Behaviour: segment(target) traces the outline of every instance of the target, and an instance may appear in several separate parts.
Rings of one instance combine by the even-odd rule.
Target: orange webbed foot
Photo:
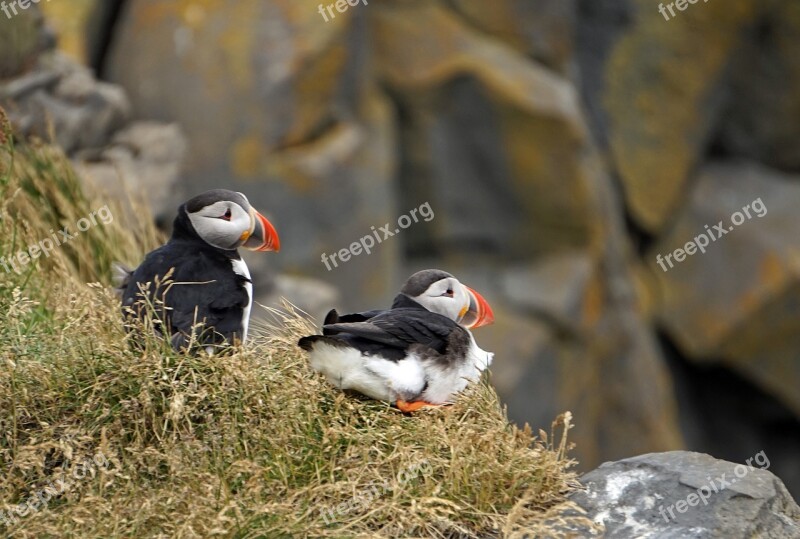
[[[408,402],[399,399],[396,403],[397,408],[406,413],[409,413],[417,411],[425,407],[438,407],[442,405],[430,403],[423,401]]]

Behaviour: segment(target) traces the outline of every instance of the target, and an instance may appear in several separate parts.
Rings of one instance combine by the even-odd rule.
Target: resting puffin
[[[322,334],[300,338],[298,345],[310,353],[310,365],[338,388],[355,390],[374,399],[392,402],[403,412],[413,412],[425,406],[446,404],[471,381],[476,381],[492,361],[493,354],[480,349],[469,329],[493,323],[493,313],[485,299],[476,292],[462,284],[450,273],[430,268],[414,274],[408,279],[389,310],[378,310],[340,316],[333,309],[326,318]]]
[[[167,335],[176,351],[185,348],[189,342],[193,326],[199,323],[204,325],[196,337],[198,343],[212,353],[214,346],[246,341],[253,298],[253,288],[249,270],[237,251],[239,246],[256,251],[279,251],[280,243],[276,230],[268,220],[253,208],[242,193],[221,189],[201,193],[179,207],[171,238],[165,245],[149,253],[139,267],[132,271],[122,269],[120,290],[124,316],[142,317],[142,297],[140,287],[149,286],[146,297],[159,311],[160,335]],[[171,272],[169,283],[157,286]]]

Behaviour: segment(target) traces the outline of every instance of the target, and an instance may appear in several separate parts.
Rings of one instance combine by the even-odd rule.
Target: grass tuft
[[[111,263],[118,259],[132,264],[161,240],[148,219],[134,219],[113,204],[114,221],[92,229],[17,272],[0,269],[0,512],[0,531],[20,538],[49,537],[495,537],[552,536],[568,522],[565,497],[576,484],[568,453],[569,413],[556,420],[550,435],[512,427],[487,380],[472,387],[454,405],[407,416],[385,404],[338,392],[310,369],[304,353],[295,345],[299,336],[316,332],[311,320],[288,304],[262,311],[267,322],[254,324],[251,343],[223,357],[180,355],[156,339],[133,347],[111,287]],[[85,196],[62,153],[40,144],[13,149],[6,131],[0,138],[0,256],[8,257],[109,202]],[[23,517],[13,510],[38,492],[50,499]]]

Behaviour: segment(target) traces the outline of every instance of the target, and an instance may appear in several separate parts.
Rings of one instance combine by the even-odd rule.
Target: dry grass
[[[68,477],[86,457],[100,456],[109,463],[79,479],[73,477],[70,489],[4,531],[16,537],[491,537],[556,536],[565,496],[575,483],[566,453],[569,416],[564,416],[549,437],[510,426],[493,390],[485,383],[473,387],[454,406],[406,416],[384,404],[341,394],[310,370],[303,353],[295,345],[298,336],[314,331],[309,321],[288,306],[269,312],[273,323],[256,328],[252,344],[223,358],[181,356],[154,340],[141,349],[131,346],[120,320],[119,304],[109,289],[110,263],[117,258],[132,263],[160,240],[146,217],[134,224],[116,209],[114,223],[92,229],[19,274],[0,271],[0,464],[0,510],[7,511],[56,478]],[[11,152],[6,146],[0,157],[0,257],[49,235],[49,229],[71,224],[104,204],[83,196],[61,155],[43,146]]]

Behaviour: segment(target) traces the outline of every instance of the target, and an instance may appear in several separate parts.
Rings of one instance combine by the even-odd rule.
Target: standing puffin
[[[325,375],[330,382],[341,389],[355,390],[374,399],[392,402],[403,412],[413,412],[425,406],[446,404],[471,381],[476,381],[492,361],[493,354],[479,348],[469,329],[491,324],[494,319],[492,311],[485,299],[476,292],[462,284],[450,273],[430,268],[414,274],[408,279],[389,310],[380,310],[339,316],[334,309],[326,317],[322,334],[300,338],[298,345],[310,353],[311,367]]]
[[[253,208],[242,193],[217,188],[201,194],[181,205],[174,223],[172,236],[165,245],[149,253],[139,267],[131,272],[122,268],[120,292],[125,317],[143,317],[143,294],[158,312],[159,333],[166,336],[177,351],[189,345],[193,329],[198,324],[202,325],[195,342],[211,352],[214,346],[246,341],[253,298],[253,288],[249,270],[237,251],[240,246],[255,251],[279,251],[280,243],[276,230],[268,220]],[[168,283],[161,282],[168,276]]]

